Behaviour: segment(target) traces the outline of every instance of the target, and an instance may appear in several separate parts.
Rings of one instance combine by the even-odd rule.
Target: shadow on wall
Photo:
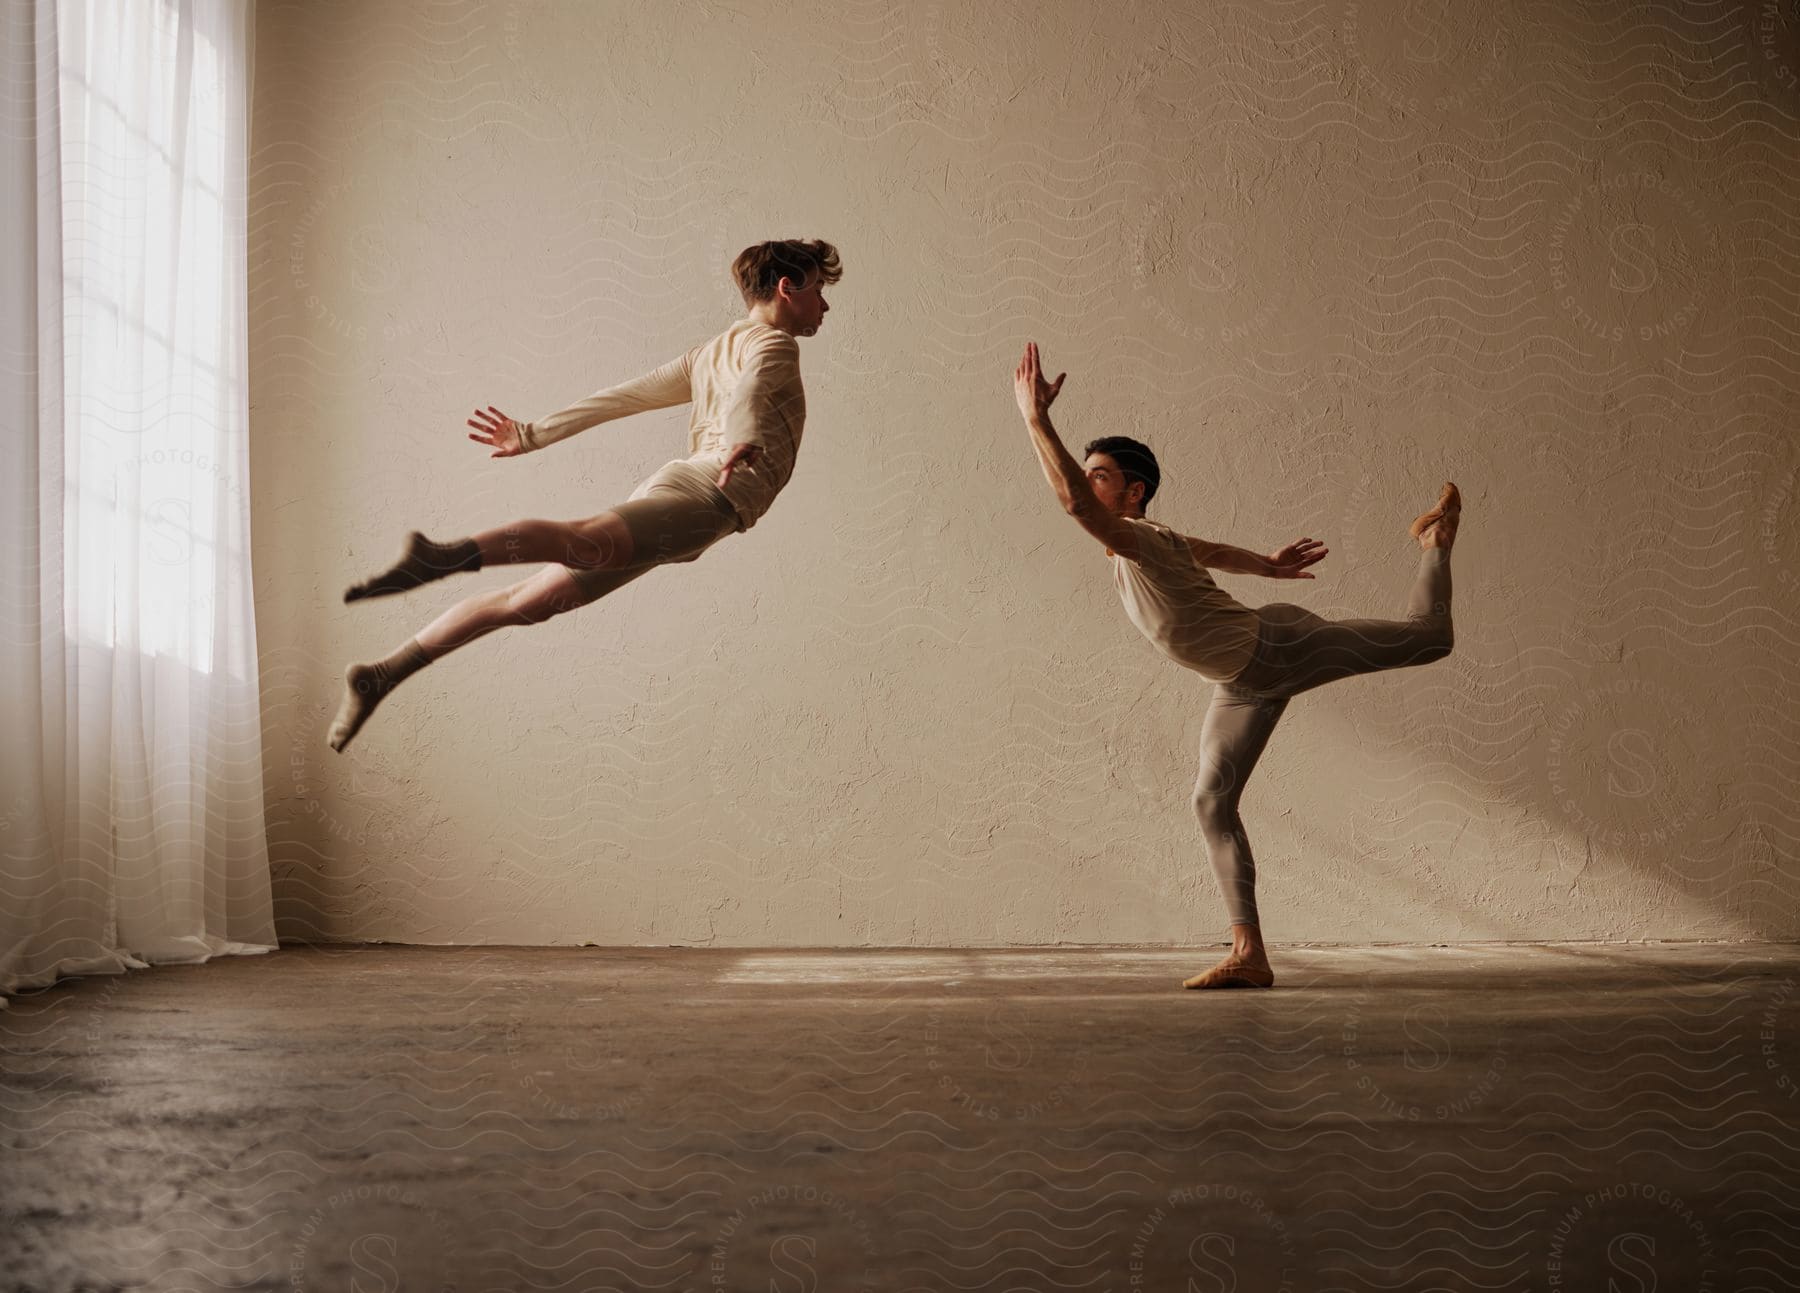
[[[1794,588],[1800,557],[1792,515],[1793,452],[1769,427],[1741,428],[1694,437],[1686,462],[1665,441],[1656,475],[1622,457],[1608,468],[1612,483],[1571,500],[1564,518],[1532,515],[1532,499],[1495,490],[1459,545],[1457,652],[1443,664],[1333,686],[1320,693],[1333,720],[1327,746],[1351,754],[1337,811],[1349,822],[1348,856],[1364,858],[1402,894],[1416,886],[1494,937],[1533,937],[1538,914],[1493,879],[1520,872],[1541,880],[1541,898],[1602,936],[1793,936],[1800,908],[1794,863],[1800,820],[1794,796],[1800,741],[1789,721],[1795,684],[1787,644],[1800,639]],[[1526,597],[1507,600],[1510,571],[1553,568],[1562,552],[1562,572]],[[1667,918],[1642,922],[1619,915],[1647,905]]]

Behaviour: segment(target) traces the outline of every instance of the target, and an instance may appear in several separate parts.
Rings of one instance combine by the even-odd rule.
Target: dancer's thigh
[[[566,575],[573,586],[576,605],[587,605],[646,574],[656,566],[654,562],[615,569],[586,569],[554,566],[539,574],[553,575],[559,570]]]
[[[657,565],[692,561],[722,537],[737,531],[737,520],[709,500],[692,498],[674,489],[654,488],[615,507],[605,518],[627,533],[631,555],[623,568],[569,570],[586,604],[645,574]]]
[[[1233,802],[1241,794],[1288,702],[1286,698],[1250,694],[1225,683],[1216,686],[1201,731],[1201,762],[1195,789],[1196,796],[1229,796]]]
[[[1423,638],[1420,624],[1402,620],[1353,619],[1330,621],[1314,616],[1316,623],[1307,628],[1295,644],[1296,660],[1285,692],[1290,695],[1341,679],[1421,664],[1440,657]]]
[[[1406,621],[1364,619],[1328,620],[1305,608],[1278,602],[1258,609],[1263,624],[1258,656],[1237,681],[1244,689],[1270,695],[1292,696],[1333,681],[1423,662],[1429,655],[1421,645],[1419,625]]]
[[[713,502],[670,488],[655,488],[642,497],[633,498],[613,509],[630,535],[633,550],[628,565],[632,567],[690,561],[720,539],[737,530],[736,519]]]

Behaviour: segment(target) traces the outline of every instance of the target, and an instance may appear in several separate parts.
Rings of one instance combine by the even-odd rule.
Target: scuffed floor
[[[17,999],[0,1020],[5,1040],[0,1285],[20,1289],[891,1290],[1800,1289],[1800,949],[1789,945],[1278,950],[1274,992],[1184,993],[1177,985],[1218,951],[846,952],[330,947],[75,981]]]

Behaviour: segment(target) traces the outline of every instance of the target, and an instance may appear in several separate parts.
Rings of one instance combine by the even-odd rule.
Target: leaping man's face
[[[792,323],[795,336],[815,336],[830,308],[823,295],[823,285],[820,273],[815,269],[808,274],[805,286],[796,291],[789,289],[790,280],[784,279],[778,289],[778,295]]]

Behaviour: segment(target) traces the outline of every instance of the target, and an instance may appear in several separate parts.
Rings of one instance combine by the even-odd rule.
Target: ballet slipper
[[[1432,526],[1442,523],[1449,536],[1453,537],[1460,517],[1461,505],[1460,492],[1453,482],[1445,482],[1438,503],[1415,519],[1411,524],[1409,533],[1416,539]]]
[[[1272,971],[1266,964],[1253,964],[1228,956],[1212,969],[1184,980],[1183,988],[1193,989],[1270,988],[1275,980]]]

